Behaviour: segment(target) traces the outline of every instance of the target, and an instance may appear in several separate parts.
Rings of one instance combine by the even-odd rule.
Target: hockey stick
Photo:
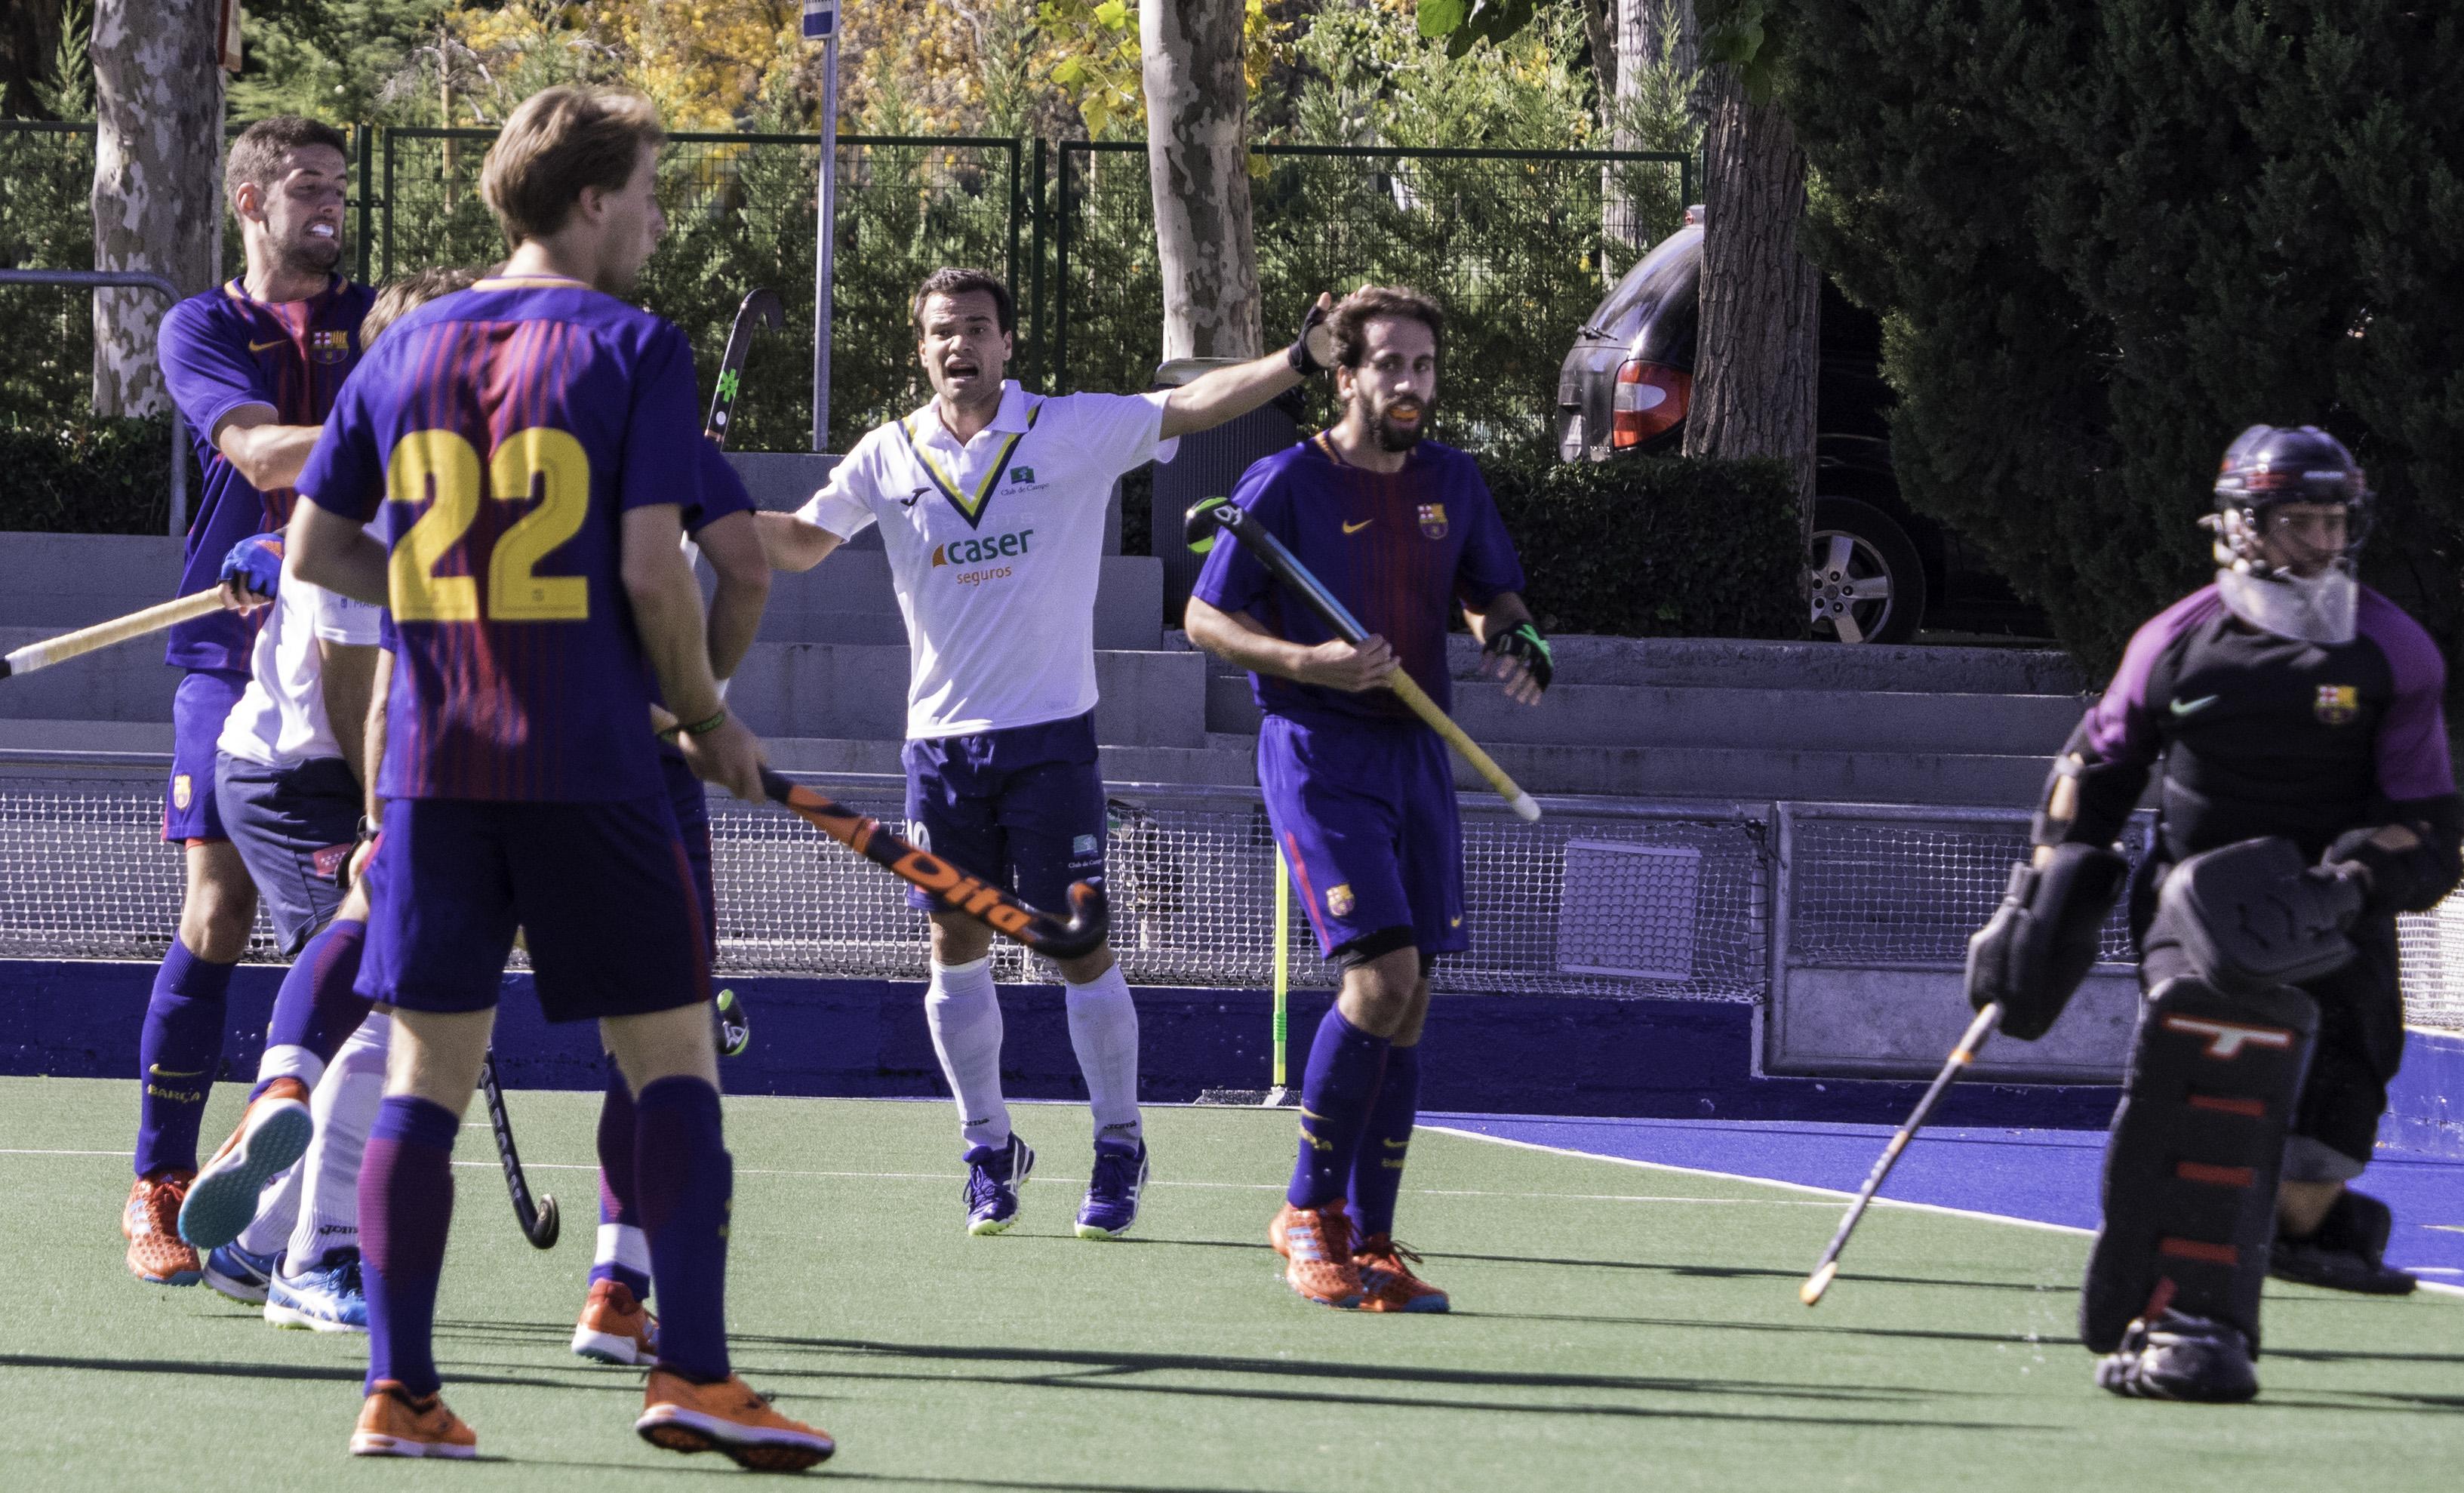
[[[704,434],[723,449],[730,433],[733,411],[740,388],[741,371],[748,357],[755,329],[764,325],[776,329],[783,327],[783,309],[779,296],[768,288],[757,288],[746,295],[733,322],[723,355]]]
[[[1218,497],[1196,505],[1185,515],[1185,537],[1194,549],[1203,546],[1218,529],[1240,540],[1282,582],[1295,591],[1336,635],[1357,647],[1369,633],[1277,538],[1245,511]],[[1467,761],[1523,821],[1538,820],[1540,806],[1400,669],[1399,667],[1385,679],[1385,686]]]
[[[1809,1307],[1817,1304],[1838,1273],[1837,1260],[1861,1217],[1900,1157],[1939,1101],[1994,1031],[2004,1014],[2000,1002],[1989,1002],[1977,1015],[1905,1122],[1896,1131],[1852,1203],[1815,1267],[1800,1289],[1800,1300]]]
[[[520,1229],[532,1246],[543,1250],[553,1247],[558,1241],[561,1223],[557,1200],[550,1195],[541,1195],[535,1205],[517,1154],[491,1049],[483,1056],[479,1083],[511,1199]]]
[[[0,679],[35,671],[83,654],[150,634],[210,614],[222,607],[221,593],[217,587],[164,603],[126,615],[14,649],[0,658]]]
[[[963,912],[1038,953],[1056,959],[1076,958],[1093,952],[1106,940],[1108,914],[1103,889],[1084,881],[1070,888],[1071,916],[1067,923],[902,840],[874,820],[857,814],[807,786],[794,783],[765,765],[760,778],[766,795],[843,844],[913,886],[932,893],[949,910]]]

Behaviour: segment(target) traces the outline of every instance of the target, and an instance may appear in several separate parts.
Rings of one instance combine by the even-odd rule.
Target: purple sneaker
[[[972,1235],[995,1235],[1005,1231],[1016,1221],[1020,1212],[1020,1190],[1033,1169],[1034,1152],[1013,1133],[1001,1147],[980,1146],[969,1149],[963,1157],[970,1170],[962,1195],[967,1207],[967,1232]]]

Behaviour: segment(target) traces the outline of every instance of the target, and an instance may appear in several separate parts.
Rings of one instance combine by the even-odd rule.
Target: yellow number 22
[[[536,565],[579,533],[589,512],[589,463],[576,437],[561,429],[538,426],[515,432],[497,447],[487,466],[487,494],[501,502],[540,501],[497,538],[488,564],[487,615],[499,622],[582,621],[588,616],[588,582],[583,577],[539,576]],[[476,578],[435,574],[435,566],[461,542],[481,510],[482,477],[479,456],[468,440],[451,429],[427,429],[408,433],[396,444],[388,463],[388,501],[415,504],[432,499],[431,505],[398,540],[391,551],[389,594],[394,616],[401,622],[473,622],[482,616]]]

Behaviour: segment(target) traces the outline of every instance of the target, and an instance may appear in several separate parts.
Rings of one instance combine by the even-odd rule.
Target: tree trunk
[[[1243,71],[1243,6],[1236,0],[1139,0],[1150,168],[1163,289],[1163,357],[1254,358],[1262,354],[1261,297],[1253,240],[1246,134],[1246,90]]]
[[[1704,86],[1710,109],[1705,147],[1706,216],[1695,385],[1683,449],[1686,456],[1775,456],[1793,466],[1801,516],[1810,540],[1814,475],[1819,286],[1818,273],[1798,250],[1798,232],[1806,203],[1806,160],[1787,121],[1775,103],[1749,101],[1733,64],[1708,69]]]
[[[96,77],[98,147],[91,203],[97,269],[161,274],[187,296],[210,288],[220,221],[224,79],[215,46],[220,0],[100,0],[96,11],[91,51]],[[156,352],[156,332],[165,308],[159,294],[145,290],[116,290],[94,295],[93,406],[97,415],[144,415],[166,407]]]
[[[1613,14],[1602,11],[1611,28],[1614,66],[1600,75],[1611,149],[1625,151],[1652,148],[1634,128],[1634,103],[1642,94],[1652,70],[1666,56],[1681,72],[1691,72],[1697,65],[1699,39],[1693,0],[1587,0],[1587,6],[1613,7]],[[1603,166],[1603,232],[1612,240],[1642,250],[1649,232],[1641,205],[1608,167]]]

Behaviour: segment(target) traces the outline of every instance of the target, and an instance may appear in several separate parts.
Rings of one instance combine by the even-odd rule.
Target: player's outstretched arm
[[[665,701],[680,722],[678,744],[695,774],[750,801],[763,798],[758,740],[723,707],[710,665],[699,587],[681,550],[682,531],[678,507],[671,504],[652,504],[625,511],[621,537],[623,582],[634,611],[637,628]]]
[[[1173,392],[1167,397],[1158,438],[1166,440],[1210,428],[1250,412],[1301,383],[1307,375],[1332,366],[1332,340],[1322,325],[1334,305],[1331,296],[1322,294],[1310,310],[1294,343],[1260,359],[1210,372]]]
[[[704,559],[711,564],[716,582],[708,609],[707,648],[714,677],[722,680],[732,677],[758,636],[769,593],[771,570],[753,513],[738,511],[705,525],[694,537]]]
[[[1247,613],[1228,613],[1195,596],[1188,604],[1183,626],[1192,644],[1243,670],[1357,693],[1383,685],[1398,665],[1388,642],[1374,634],[1356,648],[1338,639],[1311,647],[1277,638]]]
[[[366,533],[363,525],[310,501],[301,501],[295,509],[285,543],[294,570],[301,579],[369,605],[388,605],[386,551],[383,543]]]
[[[764,560],[772,570],[800,573],[812,569],[844,542],[842,537],[789,513],[764,512],[754,515],[756,532]]]

